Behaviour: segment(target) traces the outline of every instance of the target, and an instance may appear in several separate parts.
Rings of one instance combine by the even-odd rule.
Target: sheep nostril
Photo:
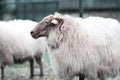
[[[32,31],[29,33],[33,36],[35,36],[35,32],[33,31]]]
[[[33,34],[33,31],[29,32],[32,34]]]

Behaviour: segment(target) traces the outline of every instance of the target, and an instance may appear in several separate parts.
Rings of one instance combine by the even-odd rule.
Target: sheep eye
[[[45,22],[45,24],[49,24],[49,22]]]

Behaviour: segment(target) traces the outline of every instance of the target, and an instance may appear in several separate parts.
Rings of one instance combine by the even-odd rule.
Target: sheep
[[[33,21],[27,20],[13,20],[11,21],[7,21],[9,22],[4,21],[0,21],[0,58],[1,74],[1,79],[4,79],[4,69],[6,65],[11,65],[16,63],[20,63],[19,64],[26,62],[24,61],[29,61],[30,63],[30,78],[33,78],[34,76],[34,72],[33,67],[34,69],[34,58],[35,58],[37,63],[38,63],[41,70],[40,71],[40,76],[41,78],[44,74],[43,71],[43,67],[41,59],[42,59],[42,53],[44,53],[46,48],[46,45],[45,38],[41,38],[38,40],[37,41],[33,39],[29,33],[32,28],[38,23]],[[42,45],[38,45],[38,41],[40,44]]]
[[[109,18],[96,17],[80,18],[75,18],[71,16],[67,15],[55,14],[53,15],[49,15],[44,18],[31,30],[31,34],[33,38],[37,39],[37,38],[45,36],[47,39],[47,43],[49,47],[50,51],[50,53],[49,53],[51,65],[54,71],[59,77],[60,78],[64,80],[72,80],[74,77],[80,75],[78,74],[83,74],[83,76],[84,76],[82,80],[84,80],[85,76],[88,80],[106,80],[106,78],[110,77],[114,77],[119,73],[120,65],[120,24],[117,20]]]

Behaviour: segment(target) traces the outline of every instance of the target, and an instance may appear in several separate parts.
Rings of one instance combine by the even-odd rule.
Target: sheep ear
[[[58,24],[58,21],[54,19],[50,22],[53,24]]]
[[[61,18],[56,17],[52,19],[51,22],[53,24],[57,26],[61,26],[63,23],[63,19]]]

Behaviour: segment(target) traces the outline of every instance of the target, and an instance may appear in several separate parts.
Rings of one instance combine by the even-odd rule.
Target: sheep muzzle
[[[30,32],[32,37],[36,39],[38,38],[38,36],[36,32],[32,31]]]
[[[45,30],[40,32],[35,31],[31,31],[30,33],[33,38],[36,39],[43,36],[46,36],[46,31]]]

